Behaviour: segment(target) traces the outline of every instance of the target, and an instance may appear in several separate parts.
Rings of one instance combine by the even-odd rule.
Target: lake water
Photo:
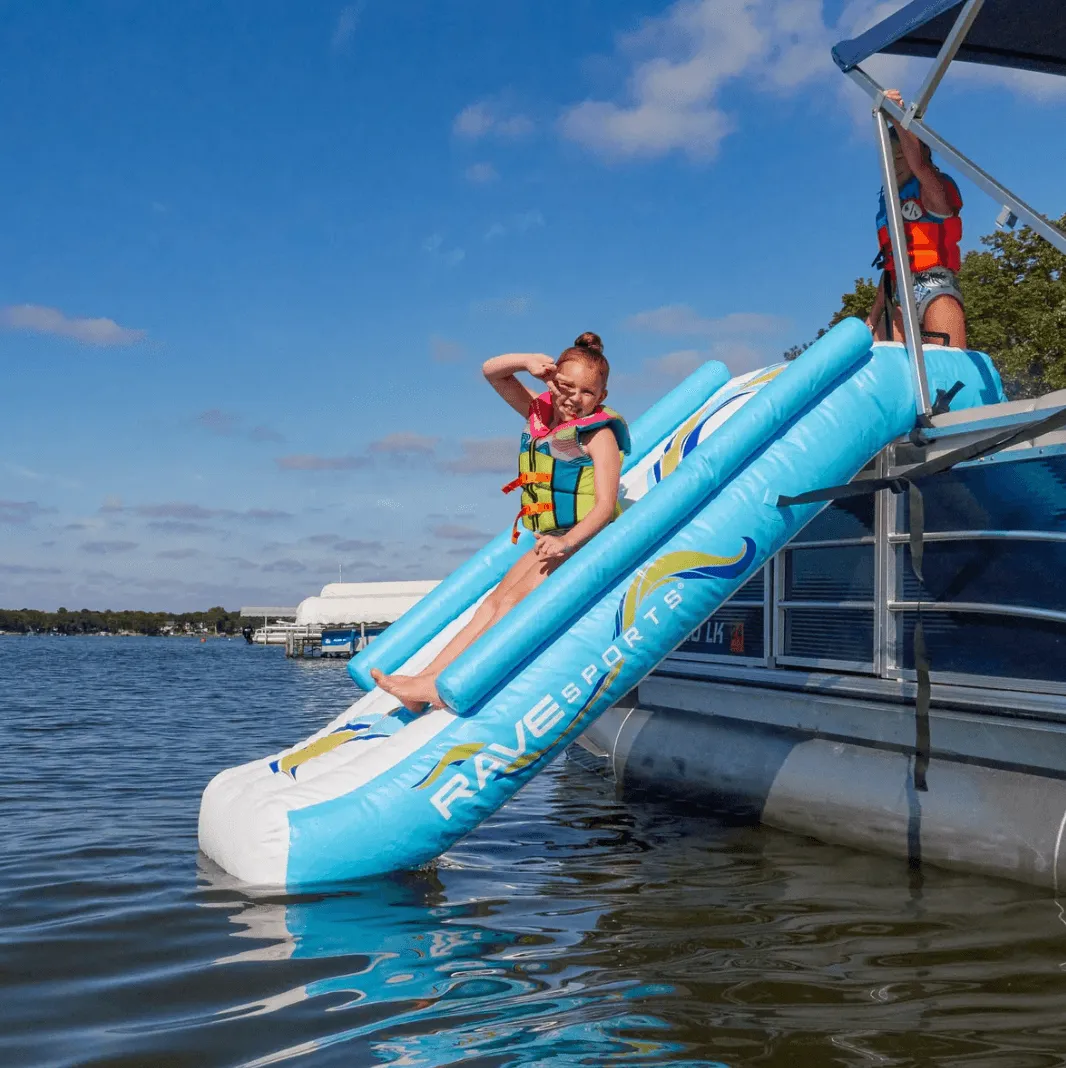
[[[610,784],[563,758],[429,871],[352,886],[349,893],[251,899],[197,856],[196,824],[200,792],[216,770],[298,741],[349,704],[356,694],[341,662],[288,661],[279,648],[249,647],[239,640],[0,638],[0,812],[0,1065],[586,1065],[954,1065],[1024,1068],[1066,1064],[1066,925],[1055,901],[1033,889],[930,869],[919,886],[902,864],[759,828],[729,827],[668,806],[619,802]]]

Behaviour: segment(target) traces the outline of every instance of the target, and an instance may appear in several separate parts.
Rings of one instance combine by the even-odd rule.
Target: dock
[[[322,655],[322,629],[309,626],[295,627],[285,633],[285,655],[290,658],[310,656],[314,657]]]
[[[283,645],[287,658],[336,657],[351,658],[436,586],[436,580],[418,582],[328,583],[318,595],[306,598],[297,607],[243,607],[240,614],[247,618],[263,617],[263,626],[253,631],[249,627],[244,635],[249,644]]]

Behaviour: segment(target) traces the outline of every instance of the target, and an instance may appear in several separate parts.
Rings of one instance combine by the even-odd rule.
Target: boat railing
[[[1066,697],[1066,531],[1066,432],[1056,431],[956,467],[921,483],[924,517],[922,583],[911,565],[909,495],[880,492],[832,503],[680,647],[663,669],[669,674],[702,665],[696,674],[705,677],[763,679],[769,686],[824,673],[853,675],[874,694],[876,678],[901,693],[916,681],[914,637],[919,618],[930,650],[930,678],[944,700],[946,689],[1004,691],[998,700],[1007,708],[1037,707],[1046,715],[1048,701]],[[1017,408],[1041,416],[1061,405],[1062,396],[1053,396],[959,413],[921,454],[956,449],[996,418],[1012,418]],[[863,475],[899,477],[916,467],[918,449],[903,440],[883,452]],[[739,621],[746,635],[759,631],[759,642],[729,640]]]

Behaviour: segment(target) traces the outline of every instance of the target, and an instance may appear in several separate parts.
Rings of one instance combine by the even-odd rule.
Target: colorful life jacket
[[[504,494],[522,488],[522,506],[516,518],[512,532],[512,542],[517,541],[519,520],[531,530],[541,533],[572,528],[590,512],[595,503],[593,463],[582,441],[592,431],[608,425],[614,433],[623,456],[630,451],[630,434],[625,420],[614,410],[601,406],[588,415],[551,427],[552,407],[550,394],[546,392],[531,402],[528,421],[521,438],[519,457],[519,476],[503,488]],[[621,513],[621,506],[616,506],[615,517]]]
[[[962,206],[962,198],[954,179],[941,173],[954,214],[946,218],[929,212],[921,200],[919,180],[913,176],[901,187],[899,192],[911,270],[916,273],[940,267],[956,272],[960,269],[959,243],[962,235],[962,224],[958,213]],[[882,188],[877,219],[881,263],[894,278],[895,270],[889,233],[884,190]]]

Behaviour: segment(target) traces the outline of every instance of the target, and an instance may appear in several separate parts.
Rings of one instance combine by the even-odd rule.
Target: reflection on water
[[[261,1001],[233,1007],[228,1012],[255,1016],[314,1000],[319,1010],[338,1014],[325,1035],[249,1060],[248,1065],[276,1064],[293,1056],[345,1044],[355,1063],[445,1064],[476,1057],[506,1057],[509,1063],[580,1064],[586,1054],[598,1062],[661,1063],[680,1047],[671,1042],[636,1036],[636,1032],[666,1031],[667,1023],[633,1011],[630,1005],[654,992],[623,980],[586,988],[577,969],[567,966],[566,952],[581,941],[595,921],[594,912],[580,913],[583,922],[539,929],[527,923],[513,931],[494,921],[494,903],[483,901],[447,902],[443,884],[430,872],[377,881],[350,894],[270,900],[244,900],[239,910],[228,914],[236,936],[260,943],[215,963],[332,958],[329,973]],[[204,885],[216,891],[228,878],[203,859],[201,873]],[[225,907],[234,904],[225,894],[212,903]]]
[[[724,826],[669,807],[618,803],[608,784],[562,760],[429,871],[354,885],[347,893],[293,896],[250,894],[195,851],[198,794],[215,769],[303,737],[353,697],[343,664],[287,662],[279,651],[222,642],[0,639],[0,739],[8,759],[0,784],[6,836],[0,856],[0,1065],[158,1065],[612,1065],[1061,1065],[1066,1051],[1066,929],[1052,900],[1024,887],[934,870],[916,887],[901,864],[757,828]]]

